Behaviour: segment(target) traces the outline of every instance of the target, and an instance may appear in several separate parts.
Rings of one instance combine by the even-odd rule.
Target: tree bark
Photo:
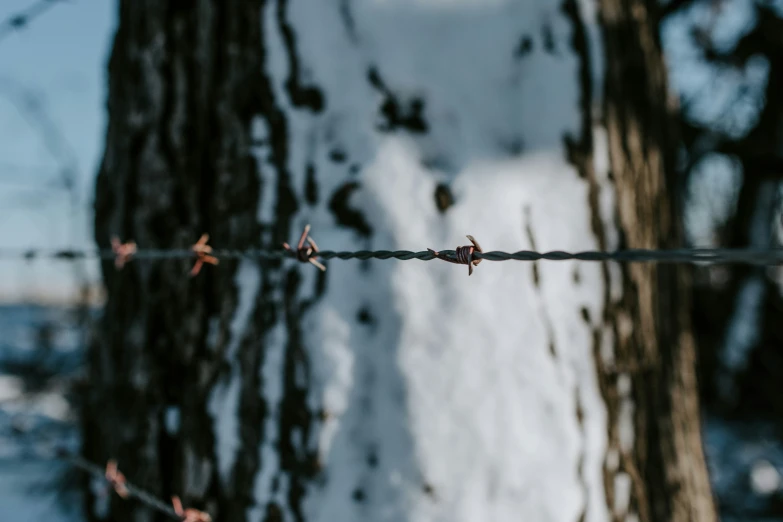
[[[381,261],[330,266],[326,273],[288,263],[225,260],[190,279],[190,261],[138,261],[117,272],[109,261],[102,265],[108,300],[102,324],[90,349],[90,385],[84,415],[84,453],[92,461],[116,458],[128,479],[165,499],[174,494],[220,521],[450,518],[512,519],[522,511],[536,520],[620,520],[633,513],[641,520],[704,521],[715,519],[702,449],[685,271],[669,267],[483,263],[466,285],[448,266]],[[466,95],[470,75],[436,82],[429,74],[442,65],[453,75],[469,73],[474,62],[459,56],[456,67],[437,56],[464,41],[481,46],[480,31],[520,13],[436,11],[401,5],[391,8],[342,1],[339,8],[286,0],[162,2],[122,0],[109,69],[109,128],[96,191],[96,243],[105,248],[114,234],[145,248],[186,248],[207,231],[215,248],[271,248],[295,239],[301,214],[314,216],[314,236],[324,248],[424,248],[478,229],[501,249],[651,248],[673,246],[682,238],[673,197],[671,110],[656,29],[644,2],[598,1],[599,26],[573,0],[545,12],[515,43],[507,69],[512,87],[541,75],[554,88],[563,75],[574,89],[550,90],[551,105],[527,91],[507,97],[506,112],[522,103],[524,121],[540,108],[579,102],[571,113],[546,115],[554,132],[526,123],[492,126],[507,113],[492,114],[497,90],[508,86],[487,75]],[[383,26],[416,24],[445,38],[420,69],[420,94],[402,73],[422,56],[412,50],[400,62],[393,39],[388,60],[368,55],[383,44]],[[111,498],[111,520],[157,521],[146,507]],[[339,44],[348,49],[325,64],[316,52]],[[597,82],[595,55],[605,61],[605,82]],[[548,460],[538,475],[533,443]],[[464,147],[451,132],[467,128]],[[91,514],[100,499],[87,498]],[[338,78],[357,77],[338,88]],[[320,20],[305,27],[305,15]],[[474,105],[487,105],[472,118]]]
[[[614,314],[614,326],[618,341],[616,348],[619,368],[630,368],[634,375],[633,394],[637,407],[633,426],[639,435],[632,452],[621,459],[635,483],[633,503],[637,504],[642,520],[717,520],[702,448],[694,347],[689,316],[689,269],[670,265],[623,265],[624,294]],[[675,178],[676,129],[673,124],[676,105],[669,94],[665,67],[652,11],[647,3],[601,0],[601,11],[607,50],[607,65],[605,107],[612,169],[616,174],[618,217],[623,235],[623,246],[629,248],[675,248],[683,244],[681,216],[681,182]],[[603,376],[611,384],[611,371]]]
[[[143,2],[119,1],[119,23],[109,63],[109,123],[105,153],[97,181],[95,211],[95,241],[105,248],[113,235],[148,248],[186,248],[207,231],[214,246],[235,248],[270,247],[288,237],[288,218],[296,204],[287,192],[284,169],[280,169],[278,188],[260,186],[248,128],[254,115],[265,113],[273,130],[270,138],[278,156],[285,154],[285,122],[275,115],[264,70],[260,20],[261,2]],[[186,276],[192,261],[133,263],[118,272],[109,261],[101,266],[109,296],[100,333],[90,349],[91,388],[85,413],[84,444],[86,456],[101,462],[113,456],[130,479],[165,498],[178,493],[184,501],[221,514],[220,519],[233,520],[248,502],[252,477],[259,465],[257,453],[251,452],[239,458],[234,483],[222,488],[216,479],[213,425],[207,411],[207,398],[223,368],[231,317],[237,305],[236,261],[222,260],[219,271],[206,269],[196,278]],[[252,391],[263,350],[243,349],[241,370],[248,383],[240,403],[246,424],[241,436],[257,446],[265,406]],[[262,293],[242,342],[243,346],[261,336],[279,304]],[[277,190],[277,228],[262,231],[255,216],[260,191]],[[154,520],[151,510],[111,500],[112,520]],[[270,263],[261,285],[276,286],[280,263]]]

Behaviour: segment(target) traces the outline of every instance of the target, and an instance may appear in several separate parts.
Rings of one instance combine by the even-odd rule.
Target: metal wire
[[[614,251],[585,251],[572,253],[563,251],[540,252],[525,250],[510,253],[501,251],[473,252],[473,258],[490,261],[560,261],[571,260],[601,262],[609,261],[626,263],[633,262],[711,264],[732,264],[775,265],[783,263],[783,248],[762,249],[758,248],[732,249],[691,248],[666,250],[634,249]],[[27,260],[44,259],[60,260],[97,259],[107,260],[116,258],[116,253],[109,249],[81,250],[77,249],[47,250],[42,249],[26,250],[0,249],[0,259],[23,259]],[[362,260],[377,259],[418,260],[429,261],[437,258],[431,251],[385,250],[336,251],[323,250],[313,253],[310,257],[324,260],[337,259],[343,260],[356,259]],[[267,260],[298,259],[295,251],[264,249],[214,249],[211,254],[220,259],[246,259]],[[135,260],[157,260],[190,259],[197,257],[191,249],[140,249],[131,256]],[[457,252],[453,250],[440,250],[439,255],[458,262]]]
[[[183,517],[174,510],[173,506],[162,501],[156,497],[142,489],[126,481],[123,481],[123,487],[127,492],[129,497],[133,498],[152,509],[175,520],[182,521]],[[109,483],[105,475],[105,468],[92,463],[77,455],[63,450],[57,452],[56,456],[67,463]]]

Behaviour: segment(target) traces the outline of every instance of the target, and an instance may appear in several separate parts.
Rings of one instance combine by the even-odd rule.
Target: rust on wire
[[[109,485],[113,487],[120,497],[127,500],[134,499],[151,509],[172,519],[182,522],[212,522],[212,517],[206,512],[191,508],[184,508],[178,496],[172,497],[171,505],[159,499],[154,495],[128,482],[123,474],[119,472],[116,460],[112,459],[108,461],[105,469],[63,449],[57,449],[57,457],[86,472],[97,477],[103,477]]]
[[[217,265],[219,261],[215,256],[210,255],[213,251],[212,247],[207,244],[209,238],[209,234],[203,234],[195,244],[190,249],[195,253],[197,258],[195,263],[190,272],[190,276],[197,276],[204,264],[208,264]]]
[[[304,226],[304,230],[300,237],[296,250],[292,249],[288,243],[283,242],[283,247],[289,252],[293,253],[298,261],[303,262],[308,262],[319,268],[321,271],[325,271],[326,267],[315,259],[313,255],[318,254],[319,250],[314,240],[309,236],[310,224]],[[308,246],[304,245],[307,241]]]
[[[734,249],[719,248],[632,249],[609,251],[584,251],[576,252],[556,251],[542,252],[523,250],[515,252],[483,251],[472,236],[468,236],[474,245],[460,247],[455,251],[442,251],[376,250],[340,251],[320,250],[309,235],[309,225],[300,239],[296,249],[283,242],[284,249],[214,249],[206,243],[208,236],[204,234],[198,243],[186,249],[150,248],[140,247],[132,253],[132,261],[184,259],[198,257],[192,272],[196,275],[204,263],[217,264],[219,259],[245,259],[278,260],[289,257],[294,257],[301,262],[309,262],[323,270],[327,268],[313,258],[323,261],[331,259],[347,260],[352,259],[365,260],[374,259],[383,260],[394,259],[406,261],[415,259],[425,261],[438,259],[457,264],[468,264],[471,268],[483,260],[495,262],[513,260],[526,262],[541,261],[567,261],[637,263],[665,263],[706,265],[725,264],[743,264],[759,266],[783,266],[783,247]],[[117,260],[117,252],[112,249],[69,249],[61,250],[31,249],[18,251],[0,247],[0,259],[50,259],[71,261],[85,259]]]
[[[113,458],[107,462],[105,473],[105,478],[115,491],[121,498],[126,499],[130,496],[125,477],[118,469],[117,463]]]
[[[137,246],[135,242],[129,241],[123,244],[116,236],[111,239],[112,250],[115,255],[115,266],[117,270],[121,270],[125,265],[137,251]]]
[[[428,249],[428,251],[437,258],[455,264],[464,264],[468,265],[469,271],[469,277],[473,272],[473,267],[478,265],[481,261],[481,258],[474,257],[474,252],[482,253],[483,252],[479,244],[471,235],[465,236],[471,241],[472,245],[457,247],[453,258],[432,249]]]
[[[172,505],[175,512],[181,519],[184,522],[212,522],[211,516],[208,513],[191,508],[183,509],[183,506],[178,496],[172,496]]]

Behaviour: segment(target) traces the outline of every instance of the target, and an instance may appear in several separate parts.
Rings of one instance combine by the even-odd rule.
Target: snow
[[[593,95],[591,102],[594,116],[598,116],[602,111],[602,95],[604,87],[605,52],[601,35],[602,28],[599,23],[598,14],[598,3],[591,0],[578,0],[579,15],[585,24],[586,35],[591,69],[591,88]],[[594,140],[604,138],[604,143],[594,142],[594,158],[596,170],[599,171],[599,179],[601,179],[602,167],[606,167],[604,173],[608,173],[609,162],[608,147],[604,148],[606,144],[605,140],[605,132],[599,135],[594,133]],[[603,127],[597,126],[593,128],[593,133],[604,131]]]
[[[593,373],[589,328],[580,317],[582,306],[600,318],[600,279],[597,266],[583,268],[584,288],[574,288],[571,283],[572,263],[540,265],[542,290],[534,289],[529,266],[507,263],[483,263],[469,280],[463,268],[443,264],[412,262],[372,266],[372,272],[358,282],[355,268],[348,263],[329,266],[331,289],[316,313],[323,319],[308,341],[320,359],[332,353],[337,402],[325,386],[323,400],[336,406],[340,427],[325,458],[330,477],[323,490],[313,492],[311,507],[312,520],[360,519],[347,500],[359,483],[364,487],[370,511],[391,518],[466,520],[480,516],[495,520],[513,519],[521,510],[540,520],[576,518],[584,503],[581,481],[586,480],[594,519],[598,519],[603,498],[600,475],[606,421]],[[365,192],[356,201],[378,233],[377,241],[391,248],[439,248],[450,238],[458,239],[460,231],[471,231],[487,249],[513,250],[526,247],[522,209],[527,207],[541,248],[555,248],[555,237],[573,249],[592,247],[587,218],[571,223],[547,217],[567,214],[587,200],[586,187],[561,159],[549,153],[507,161],[478,164],[454,180],[455,191],[462,198],[448,218],[439,217],[430,199],[435,182],[423,171],[409,139],[389,139],[363,178]],[[345,328],[367,302],[378,318],[374,332],[360,325]],[[379,464],[372,474],[361,468],[368,446],[377,446]],[[556,198],[540,201],[549,183],[561,187]],[[584,430],[575,421],[577,393],[585,416]],[[575,464],[581,456],[593,466],[580,478]],[[437,503],[420,492],[425,481],[436,490]],[[355,387],[347,409],[343,405],[345,388]],[[549,354],[550,337],[554,338],[558,356]],[[551,304],[573,302],[571,306],[556,307]],[[391,188],[385,180],[396,179]]]
[[[629,475],[623,472],[621,472],[614,475],[614,482],[615,494],[613,510],[614,509],[614,514],[625,515],[628,511],[632,486],[632,482]]]
[[[8,375],[0,375],[0,403],[5,403],[13,400],[17,400],[23,396],[24,386],[23,380],[19,377]]]
[[[279,405],[283,395],[283,373],[285,344],[287,340],[285,328],[281,322],[266,336],[265,359],[261,372],[262,389],[260,391],[267,403],[270,413],[264,421],[264,441],[259,450],[261,465],[260,473],[256,477],[254,488],[254,495],[256,499],[256,506],[249,510],[248,519],[252,522],[261,522],[266,504],[271,501],[276,500],[281,506],[285,505],[282,494],[272,494],[272,483],[280,467],[279,457],[275,445],[279,432],[278,420],[279,416]]]
[[[303,327],[310,365],[310,404],[329,415],[319,428],[317,446],[326,471],[309,489],[304,506],[308,520],[574,520],[584,511],[588,521],[608,519],[602,476],[608,420],[595,378],[591,329],[600,327],[604,290],[599,264],[539,263],[539,284],[534,283],[533,264],[484,261],[468,279],[467,268],[439,262],[329,262],[327,292],[308,313]],[[264,44],[277,105],[284,111],[289,126],[291,186],[301,201],[306,164],[313,163],[321,200],[302,206],[291,227],[312,223],[312,235],[323,249],[453,249],[472,233],[486,251],[533,248],[526,230],[531,229],[537,250],[598,248],[589,220],[588,185],[565,159],[563,137],[580,131],[578,60],[571,47],[572,22],[550,2],[466,1],[342,2],[289,0],[286,16],[296,36],[300,81],[323,90],[326,104],[321,114],[292,105],[285,87],[290,68],[273,4],[264,11]],[[263,396],[273,413],[266,419],[251,520],[259,520],[267,502],[277,498],[289,520],[285,502],[288,486],[276,456],[285,327],[280,323],[264,338]],[[362,213],[373,232],[369,238],[337,223],[328,206],[331,195],[350,179],[359,183],[347,204]],[[402,127],[388,133],[377,129],[391,91],[401,114],[410,116],[419,103],[426,133]],[[596,159],[603,219],[611,230],[613,215],[605,138],[597,141]],[[456,204],[441,215],[432,197],[438,183],[450,186]],[[317,270],[304,264],[300,300],[312,295]],[[526,37],[532,44],[524,57],[514,58],[514,51]],[[260,175],[267,181],[275,178],[270,164],[262,163]],[[329,159],[335,148],[346,154],[345,162]],[[594,63],[594,80],[599,86],[601,63]],[[265,159],[265,145],[257,145],[252,152]],[[267,132],[256,122],[260,141]],[[602,348],[611,354],[611,337]],[[260,209],[264,222],[273,216]],[[589,17],[589,2],[580,7]]]
[[[268,161],[269,148],[268,144],[269,134],[268,126],[263,118],[255,117],[252,121],[251,136],[254,144],[251,148],[251,152],[256,159],[264,167],[260,169],[261,183],[261,198],[259,203],[257,216],[260,223],[269,223],[273,221],[275,205],[274,197],[276,192],[275,187],[277,177],[276,173]]]
[[[58,522],[77,522],[81,519],[78,507],[74,505],[65,507],[57,503],[57,497],[50,492],[40,492],[46,479],[63,470],[63,465],[55,465],[47,461],[22,461],[16,460],[12,464],[0,466],[0,514],[4,522],[22,522],[35,521]]]
[[[772,494],[780,488],[780,475],[777,470],[772,464],[765,460],[760,460],[753,465],[750,472],[750,477],[751,487],[758,495],[767,496]]]
[[[238,303],[230,327],[230,339],[226,349],[225,360],[230,364],[230,374],[227,379],[219,382],[213,390],[208,403],[208,409],[214,420],[215,446],[219,474],[225,486],[228,482],[234,465],[239,444],[239,414],[238,410],[241,387],[241,382],[237,353],[254,308],[255,299],[260,288],[260,274],[258,266],[251,260],[241,260],[234,280],[238,290]]]
[[[753,56],[741,67],[718,67],[704,59],[703,49],[693,40],[694,29],[709,32],[712,43],[717,51],[728,51],[755,25],[757,16],[755,2],[748,0],[721,0],[719,7],[710,2],[695,2],[690,6],[667,18],[661,29],[662,40],[669,67],[669,76],[674,87],[687,106],[687,117],[716,131],[738,138],[745,134],[757,121],[764,104],[764,92],[769,71],[767,60],[761,56]]]
[[[181,424],[181,412],[179,408],[171,406],[165,409],[164,423],[167,431],[171,435],[176,435],[179,431]]]

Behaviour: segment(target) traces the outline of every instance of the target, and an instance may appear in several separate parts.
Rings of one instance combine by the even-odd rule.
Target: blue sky
[[[114,0],[66,0],[53,7],[24,28],[0,40],[0,210],[0,248],[24,248],[44,245],[61,246],[91,246],[90,214],[94,177],[100,160],[105,124],[106,64],[115,26],[116,7]],[[0,261],[0,301],[6,301],[17,296],[66,293],[73,279],[69,264],[38,261],[30,265],[21,261]],[[46,145],[39,121],[32,111],[22,108],[33,99],[49,123],[44,125],[56,130],[63,137],[61,150],[53,152]],[[62,189],[63,168],[72,168],[77,184],[79,214],[74,216],[71,211],[69,193]],[[29,6],[36,0],[1,0],[0,5],[0,21]]]

